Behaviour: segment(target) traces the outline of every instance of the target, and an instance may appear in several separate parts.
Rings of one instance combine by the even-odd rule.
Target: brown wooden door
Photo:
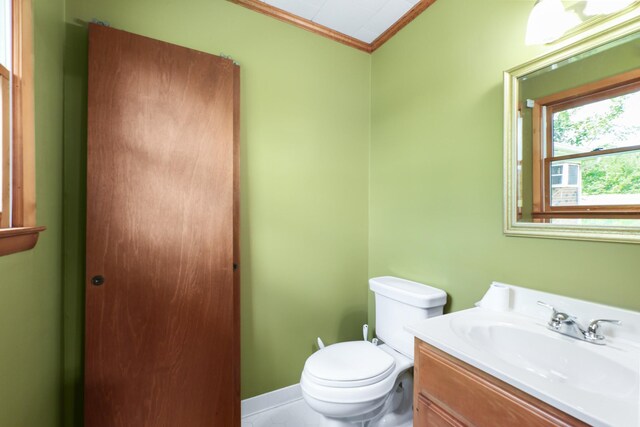
[[[106,27],[90,26],[89,37],[86,325],[85,366],[85,422],[88,427],[145,426],[239,426],[239,279],[233,268],[238,252],[237,160],[238,130],[239,68],[229,60]]]

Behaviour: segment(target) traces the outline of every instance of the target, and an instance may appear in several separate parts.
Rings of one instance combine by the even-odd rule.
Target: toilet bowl
[[[303,397],[310,407],[323,416],[323,427],[361,426],[372,427],[382,426],[407,427],[412,426],[413,358],[413,337],[404,330],[404,325],[429,317],[441,314],[446,298],[444,291],[425,285],[393,277],[381,277],[370,280],[370,286],[376,295],[376,321],[378,337],[386,343],[377,345],[367,341],[354,341],[339,343],[322,348],[307,359],[302,374],[300,383]]]
[[[414,361],[383,344],[378,346],[365,341],[356,341],[334,344],[315,353],[307,360],[300,383],[303,396],[309,406],[332,421],[323,425],[351,425],[356,422],[369,421],[370,426],[375,417],[381,419],[380,412],[385,405],[389,406],[393,403],[396,408],[387,408],[391,413],[401,405],[402,400],[411,399],[412,385],[412,377],[409,371]],[[400,400],[393,392],[398,389],[409,392],[409,396],[402,395]],[[411,409],[409,404],[409,423]],[[383,425],[401,425],[399,424],[379,424]],[[403,372],[409,374],[402,377]]]

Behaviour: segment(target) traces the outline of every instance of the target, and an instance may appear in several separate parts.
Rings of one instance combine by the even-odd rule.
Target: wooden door
[[[234,271],[238,253],[238,148],[239,68],[230,60],[94,24],[89,31],[88,136],[85,385],[85,423],[87,427],[199,426],[239,426],[239,279]]]

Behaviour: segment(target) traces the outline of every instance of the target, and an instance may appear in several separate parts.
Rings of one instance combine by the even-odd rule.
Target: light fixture
[[[528,45],[549,43],[558,39],[569,29],[580,24],[581,20],[575,13],[566,11],[561,0],[537,0],[529,17],[525,42]],[[623,2],[628,0],[619,0]]]
[[[588,16],[608,14],[616,12],[623,9],[634,2],[636,0],[587,0],[583,13]]]

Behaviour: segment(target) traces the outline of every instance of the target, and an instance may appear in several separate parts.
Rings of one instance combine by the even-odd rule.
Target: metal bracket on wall
[[[228,59],[232,61],[234,65],[239,65],[237,66],[241,65],[233,59],[230,55],[227,55],[223,53],[219,53],[221,54],[219,55],[221,58]]]
[[[91,23],[102,26],[107,27],[111,27],[111,24],[107,21],[100,20],[96,18],[91,19]]]

